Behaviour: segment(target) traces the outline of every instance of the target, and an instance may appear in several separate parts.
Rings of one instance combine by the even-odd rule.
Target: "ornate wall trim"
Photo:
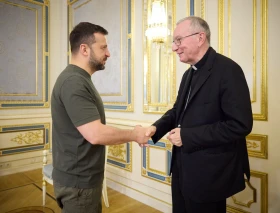
[[[162,139],[159,141],[155,144],[150,140],[148,141],[149,147],[143,147],[142,152],[142,170],[141,172],[142,176],[152,179],[156,181],[170,185],[171,183],[171,177],[169,176],[171,163],[172,147],[172,146],[169,141],[165,139]],[[165,153],[166,157],[165,164],[165,171],[161,171],[157,169],[151,168],[151,161],[154,159],[151,159],[151,154],[150,156],[151,149],[156,149],[160,150]]]
[[[253,25],[252,32],[253,36],[252,40],[253,44],[253,54],[252,58],[253,62],[252,72],[252,88],[251,97],[252,107],[255,103],[260,105],[260,112],[253,112],[253,116],[254,120],[258,120],[267,121],[268,112],[267,93],[267,33],[268,29],[267,22],[267,0],[260,0],[260,9],[258,8],[257,1],[253,0],[252,3],[252,11]],[[228,57],[231,57],[231,52],[232,48],[231,44],[232,34],[231,36],[232,30],[231,25],[233,20],[232,19],[232,4],[231,0],[223,0],[218,0],[218,52],[224,55],[225,51],[225,16],[227,12],[227,21],[228,19],[227,28],[228,29],[227,36],[228,44],[227,51]],[[261,53],[260,73],[257,72],[257,37],[259,37],[261,41],[260,49]],[[261,28],[259,31],[261,35],[257,35],[257,19],[259,16],[261,20]],[[257,76],[258,74],[262,77],[259,85],[257,85]],[[260,86],[260,94],[257,98],[257,86]],[[225,1],[226,1],[227,5],[227,11],[225,10]],[[260,10],[260,16],[256,13]]]
[[[267,159],[268,159],[268,136],[266,135],[255,134],[251,134],[246,137],[246,139],[247,147],[249,156],[252,157]]]
[[[145,32],[148,26],[149,13],[151,9],[152,0],[143,0],[143,23],[142,21],[143,29],[143,55],[144,67],[143,71],[144,81],[143,93],[144,95],[143,112],[151,114],[164,114],[167,110],[171,108],[176,100],[177,93],[176,90],[176,54],[171,52],[172,39],[172,35],[176,25],[176,0],[172,0],[164,1],[166,7],[168,28],[171,34],[167,38],[165,42],[163,43],[161,48],[154,47],[159,44],[154,44],[146,37]],[[159,73],[157,77],[155,77],[155,73]],[[158,84],[158,86],[153,86]]]
[[[13,16],[11,25],[7,26],[7,22],[1,22],[0,28],[5,28],[4,38],[0,38],[0,45],[3,50],[6,45],[5,52],[0,50],[1,58],[6,61],[1,61],[2,67],[0,67],[0,109],[37,108],[42,108],[49,107],[49,0],[28,0],[15,2],[8,0],[0,0],[0,4],[3,11],[0,13],[4,16],[2,20],[9,19],[9,15]],[[9,53],[8,43],[11,48],[13,53]],[[27,42],[20,42],[22,38]],[[9,57],[9,55],[13,55],[14,58]]]
[[[127,171],[132,172],[132,144],[131,142],[125,144],[109,146],[108,153],[108,157],[107,162],[108,164],[116,167]]]
[[[0,157],[2,156],[15,154],[19,154],[27,152],[36,151],[50,148],[50,123],[38,123],[36,124],[30,124],[14,125],[0,126],[0,138],[1,142],[0,153]]]
[[[256,192],[256,196],[253,202],[255,206],[256,205],[260,205],[259,206],[260,213],[268,213],[268,174],[266,173],[253,170],[251,170],[251,178],[250,182],[254,181],[251,179],[255,178],[259,179],[260,183],[260,186],[258,187],[258,191],[255,187],[253,187]],[[227,212],[232,213],[256,213],[256,211],[252,209],[254,207],[250,205],[244,205],[244,203],[242,202],[235,202],[235,205],[227,205]]]
[[[111,87],[104,83],[104,78],[102,73],[98,73],[94,74],[93,82],[98,84],[96,86],[103,100],[105,110],[111,111],[130,112],[134,111],[134,102],[133,104],[134,96],[134,28],[134,0],[119,0],[120,6],[120,23],[123,23],[120,28],[120,41],[115,42],[112,43],[117,44],[115,43],[119,42],[120,46],[120,53],[121,55],[119,59],[114,59],[119,61],[121,65],[120,70],[120,76],[114,76],[119,83],[116,83],[119,91],[111,93],[105,90]],[[85,21],[91,21],[92,17],[87,19],[88,20],[83,20],[84,17],[78,17],[82,10],[86,14],[90,14],[95,8],[91,5],[96,3],[92,0],[68,0],[68,32],[70,33],[74,26],[73,25],[74,22]],[[68,63],[70,60],[70,46],[68,41]],[[114,34],[119,32],[109,32],[109,36]],[[112,19],[114,19],[114,14],[112,14]],[[109,25],[112,25],[111,20],[110,21]],[[111,62],[108,60],[107,65]],[[95,20],[94,24],[98,24]],[[106,78],[111,77],[107,75]],[[110,51],[110,45],[109,48]]]

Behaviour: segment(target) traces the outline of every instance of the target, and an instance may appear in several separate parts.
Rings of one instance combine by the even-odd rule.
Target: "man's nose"
[[[106,51],[106,56],[109,57],[110,57],[110,52],[108,51]]]
[[[178,46],[174,43],[172,43],[172,50],[174,53],[177,49],[178,51]]]

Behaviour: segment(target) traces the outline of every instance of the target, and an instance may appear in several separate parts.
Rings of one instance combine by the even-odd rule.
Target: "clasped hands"
[[[132,132],[134,135],[134,141],[138,143],[140,147],[147,146],[148,146],[148,140],[154,135],[156,131],[156,127],[154,126],[147,127],[143,127],[139,125],[136,125],[132,131]]]
[[[156,127],[154,126],[147,127],[143,127],[139,125],[137,125],[133,130],[134,134],[135,132],[136,137],[135,141],[142,147],[147,145],[149,138],[153,136],[154,135],[156,131]],[[170,131],[168,136],[167,137],[168,140],[174,145],[179,147],[183,145],[182,142],[180,132],[181,129],[179,128],[175,128]]]

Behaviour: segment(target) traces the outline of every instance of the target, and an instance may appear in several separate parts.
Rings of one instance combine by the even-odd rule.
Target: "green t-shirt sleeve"
[[[97,107],[95,103],[94,97],[90,94],[89,89],[85,86],[87,85],[86,81],[77,76],[71,76],[64,82],[61,88],[61,100],[67,112],[67,113],[75,127],[77,127],[95,120],[100,119],[100,115],[98,111]]]

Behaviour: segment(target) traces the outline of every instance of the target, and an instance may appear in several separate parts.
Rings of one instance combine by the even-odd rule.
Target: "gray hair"
[[[210,44],[211,33],[210,30],[208,23],[203,19],[199,17],[195,16],[188,16],[190,17],[186,17],[178,21],[176,25],[177,25],[185,21],[190,21],[191,30],[198,32],[204,32],[206,34],[206,38],[209,44]]]

